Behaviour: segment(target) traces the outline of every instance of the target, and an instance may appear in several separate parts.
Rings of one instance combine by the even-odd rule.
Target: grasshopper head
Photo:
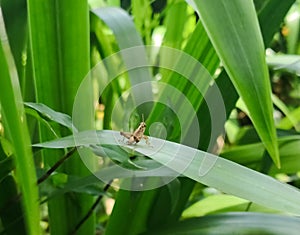
[[[146,128],[146,123],[145,122],[141,122],[140,125],[140,127],[145,128]]]

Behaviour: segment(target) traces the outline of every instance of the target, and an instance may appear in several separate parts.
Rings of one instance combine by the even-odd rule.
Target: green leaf
[[[176,143],[151,137],[150,139],[152,147],[147,146],[146,144],[140,143],[135,146],[126,145],[122,146],[134,150],[168,167],[165,169],[171,169],[169,177],[174,177],[174,174],[181,174],[203,184],[216,188],[226,193],[234,195],[267,207],[294,214],[300,214],[300,207],[298,204],[298,200],[300,193],[297,189],[288,185],[282,183],[268,176],[242,166],[235,163],[214,155]],[[52,148],[82,146],[87,146],[88,143],[93,144],[99,143],[104,144],[119,145],[115,138],[120,132],[104,130],[106,131],[87,131],[79,133],[60,139],[45,143],[37,144],[35,146]],[[143,170],[136,174],[137,175],[143,176]],[[122,177],[123,172],[119,172],[117,177]],[[106,177],[114,178],[114,175],[106,175]],[[74,138],[77,140],[75,145]]]
[[[37,111],[48,119],[60,124],[72,130],[73,127],[71,118],[69,115],[59,112],[57,112],[45,105],[41,103],[39,103],[25,102],[24,104],[29,107]]]
[[[240,234],[257,234],[266,235],[270,234],[275,235],[280,235],[284,234],[297,235],[300,228],[299,223],[300,222],[299,218],[292,217],[288,216],[264,214],[256,213],[228,213],[224,214],[216,215],[212,216],[208,216],[201,218],[184,220],[167,228],[158,229],[151,232],[143,234],[148,235],[152,234],[159,235],[186,235],[184,234],[194,235],[203,234],[208,235],[212,235],[219,234],[217,235]]]
[[[0,161],[0,182],[1,182],[3,178],[7,176],[15,167],[12,157],[7,157],[9,158],[5,158],[5,159]]]
[[[25,75],[24,74],[25,70],[24,69],[24,54],[26,46],[27,40],[27,23],[26,0],[13,0],[15,1],[7,0],[1,0],[1,7],[3,11],[3,16],[7,32],[8,39],[10,43],[11,50],[13,55],[19,77],[21,82],[19,83],[23,84]],[[32,96],[34,94],[28,94]],[[23,96],[25,94],[22,92]]]
[[[291,113],[288,108],[277,96],[273,95],[272,96],[272,100],[273,102],[286,117],[287,118],[289,119],[295,129],[295,130],[299,132],[300,130],[297,125],[298,125],[299,120],[295,117],[292,115],[291,114]]]
[[[26,234],[26,224],[23,218],[22,202],[20,199],[20,195],[18,191],[18,187],[14,178],[12,175],[7,175],[4,179],[0,181],[0,185],[2,192],[6,192],[0,194],[0,218],[4,228],[4,233],[0,232],[2,234],[9,235],[22,234]],[[38,234],[40,233],[35,233]]]
[[[229,208],[236,206],[249,204],[249,201],[230,195],[220,194],[221,195],[216,195],[210,196],[193,204],[189,207],[183,212],[182,217],[185,219],[189,218],[202,216]],[[244,207],[244,211],[245,209],[247,207]]]
[[[90,67],[89,9],[87,0],[47,1],[27,0],[28,18],[28,24],[30,44],[29,46],[33,72],[35,97],[36,102],[44,104],[56,110],[71,115],[73,106],[74,99],[81,82],[89,71]],[[73,194],[77,195],[72,199],[69,194],[52,200],[48,202],[49,222],[51,229],[51,233],[59,235],[70,233],[76,226],[81,218],[83,218],[93,203],[93,197],[86,194]],[[79,158],[74,156],[64,163],[64,167],[59,169],[58,171],[69,174],[76,175],[85,175],[89,173],[87,169]],[[62,151],[42,151],[43,165],[54,165],[62,155]],[[95,229],[93,215],[75,232],[78,234],[93,234]],[[52,138],[52,134],[40,124],[39,135],[41,142]],[[81,125],[87,128],[91,128],[93,119],[91,115],[90,119],[80,120]],[[81,112],[86,113],[91,103],[87,102],[81,105]],[[85,97],[89,99],[92,94],[88,93]],[[63,129],[61,134],[67,131]]]
[[[182,215],[182,219],[186,219],[196,217],[205,216],[205,215],[222,213],[231,212],[246,212],[244,211],[250,212],[277,213],[281,213],[281,212],[268,208],[258,205],[247,200],[236,197],[231,195],[225,194],[219,194],[215,195],[212,195],[204,198],[196,202],[187,208],[185,210]]]
[[[263,31],[265,45],[268,46],[273,38],[274,35],[279,29],[283,19],[289,10],[292,5],[294,4],[295,0],[284,0],[286,1],[278,0],[254,0],[261,28],[262,33]]]
[[[300,9],[299,7],[299,3],[297,0],[297,3],[292,6],[285,19],[285,26],[288,30],[288,32],[286,36],[287,52],[290,54],[298,54],[299,52],[299,20],[300,18],[299,13]]]
[[[164,23],[166,30],[165,34],[164,35],[163,45],[169,47],[181,49],[182,47],[182,43],[184,39],[184,34],[183,36],[185,24],[188,22],[188,18],[187,5],[184,1],[180,1],[174,0],[176,1],[171,1],[172,3],[168,6],[170,6],[167,10],[166,18],[164,19]]]
[[[0,137],[0,142],[2,146],[2,148],[4,152],[6,155],[7,156],[9,157],[10,156],[14,153],[14,149],[10,141],[5,138],[1,136]]]
[[[39,215],[38,194],[33,157],[30,147],[30,139],[28,131],[21,92],[19,84],[18,76],[5,31],[1,8],[0,10],[0,67],[1,73],[0,86],[2,90],[0,93],[0,99],[2,119],[6,135],[14,148],[14,158],[16,169],[16,176],[22,195],[22,201],[26,226],[28,234],[40,234],[40,229],[39,225],[40,219]]]
[[[279,128],[286,129],[290,129],[292,128],[294,124],[293,123],[294,121],[292,123],[291,118],[292,120],[296,120],[298,124],[297,125],[297,129],[299,129],[300,123],[300,107],[298,108],[297,108],[289,113],[289,118],[287,117],[283,118],[278,125]]]
[[[280,70],[287,71],[294,74],[300,75],[300,56],[298,55],[271,55],[266,57],[267,62],[270,67],[275,70]]]
[[[146,43],[147,44],[151,44],[151,39],[152,29],[153,23],[156,21],[152,18],[152,14],[153,14],[150,1],[146,0],[141,0],[143,1],[132,1],[131,4],[132,12],[130,13],[134,16],[134,20],[135,26],[140,33],[143,37]]]
[[[96,195],[96,191],[97,189],[99,193],[99,183],[103,189],[103,183],[98,181],[100,180],[94,175],[90,175],[83,177],[74,176],[70,175],[69,176],[61,173],[59,173],[52,176],[51,177],[51,181],[47,181],[47,186],[41,185],[43,191],[43,187],[44,189],[44,193],[45,193],[47,197],[43,199],[42,203],[43,203],[50,200],[55,197],[60,196],[66,193],[71,192],[79,192],[84,193],[84,189],[87,189],[89,192],[86,193]],[[57,178],[60,178],[59,177],[63,178],[63,182],[61,179],[60,181],[62,182],[57,183]],[[58,186],[54,184],[57,184],[61,186],[59,187],[52,187],[54,186]]]
[[[299,158],[300,144],[300,139],[299,135],[289,135],[287,136],[283,136],[278,138],[278,142],[280,155],[282,159],[282,168],[278,169],[277,167],[273,166],[271,167],[270,172],[271,174],[280,173],[280,172],[285,173],[297,173],[300,166]],[[225,158],[243,165],[246,165],[250,167],[256,166],[261,163],[263,156],[264,152],[264,148],[262,143],[255,143],[239,146],[235,146],[224,150],[220,155]]]
[[[265,146],[276,165],[280,168],[280,161],[276,139],[276,135],[273,117],[273,111],[271,99],[271,90],[265,56],[265,51],[254,6],[252,1],[234,0],[230,1],[218,0],[207,1],[201,0],[190,1],[197,11],[202,22],[224,66],[239,94],[241,96],[250,112],[250,116],[257,131]]]
[[[152,79],[149,68],[144,66],[137,67],[134,69],[130,69],[132,65],[132,61],[141,63],[141,65],[147,64],[147,56],[145,47],[141,38],[136,29],[131,17],[125,11],[120,8],[112,7],[105,7],[103,8],[93,9],[92,13],[99,18],[104,21],[113,32],[117,42],[125,65],[128,69],[128,73],[130,81],[130,85],[133,87],[144,82],[153,80]],[[152,89],[150,85],[146,85],[139,91],[132,91],[134,100],[140,100],[142,96],[143,98],[146,97],[147,100],[153,100]],[[146,105],[145,107],[140,109],[140,113],[148,116],[149,111],[151,107]],[[129,53],[126,49],[135,47],[135,53]]]

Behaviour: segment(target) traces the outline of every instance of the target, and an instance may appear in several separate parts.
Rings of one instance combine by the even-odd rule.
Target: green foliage
[[[0,54],[1,78],[0,84],[2,88],[4,88],[0,95],[1,115],[5,132],[5,136],[9,141],[13,147],[13,152],[16,169],[16,173],[15,174],[22,199],[24,214],[25,225],[27,229],[28,234],[40,234],[39,223],[38,192],[36,184],[36,179],[32,152],[30,148],[30,140],[26,120],[20,86],[19,87],[18,75],[10,49],[4,26],[4,21],[2,15],[2,11],[0,11],[1,41]],[[14,215],[10,215],[11,220],[1,219],[5,226],[11,233],[11,223],[18,222],[19,218],[22,217],[22,210],[20,209],[20,205],[14,202],[9,202],[9,194],[12,198],[17,197],[17,187],[13,178],[8,176],[2,180],[2,187],[6,191],[8,195],[1,197],[1,210],[5,210],[5,207],[10,203],[17,207]],[[6,159],[2,152],[1,160]],[[20,225],[24,228],[21,221]],[[5,215],[1,213],[3,217]]]
[[[1,70],[0,91],[0,184],[2,189],[0,199],[0,233],[43,234],[212,234],[298,234],[299,192],[300,113],[299,56],[299,2],[294,0],[258,0],[252,1],[236,0],[104,1],[74,1],[2,0],[0,64]],[[143,138],[135,145],[127,145],[128,140],[120,135],[120,131],[133,132],[143,120],[147,126],[145,133],[151,137],[148,145]]]

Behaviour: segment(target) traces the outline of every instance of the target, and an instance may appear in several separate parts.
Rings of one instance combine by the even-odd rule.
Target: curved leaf
[[[142,65],[147,64],[147,60],[146,51],[142,40],[136,29],[131,17],[125,11],[120,8],[114,7],[105,7],[92,10],[92,13],[105,22],[113,31],[125,64],[129,69],[133,61],[135,62],[139,61]],[[128,70],[131,86],[139,84],[146,81],[152,81],[149,68],[140,66],[133,70]],[[133,92],[133,96],[135,100],[140,100],[140,97],[146,97],[150,100],[153,100],[151,90],[151,86],[146,87],[148,88],[144,88],[139,92]],[[134,54],[130,53],[126,53],[126,49],[131,47],[136,47],[136,51]],[[149,110],[147,109],[141,109],[141,113],[148,114]]]
[[[72,130],[72,128],[74,128],[76,127],[73,127],[71,117],[65,113],[57,112],[45,105],[41,103],[39,103],[25,102],[24,104],[29,107],[37,111],[41,114],[49,119],[62,125]]]
[[[184,234],[194,235],[203,234],[208,235],[212,235],[219,234],[217,235],[240,234],[258,234],[269,235],[267,234],[278,235],[286,234],[293,235],[297,235],[300,228],[299,224],[300,220],[299,218],[292,217],[279,215],[275,215],[254,213],[227,213],[223,214],[211,216],[207,216],[202,218],[185,220],[169,227],[165,229],[162,229],[147,233],[147,235],[153,234],[158,235],[166,235],[170,234],[175,235],[186,235]]]
[[[9,44],[5,30],[1,7],[0,10],[0,68],[1,72],[0,87],[3,88],[0,94],[0,101],[2,118],[5,132],[14,149],[14,159],[16,170],[16,176],[22,195],[22,202],[25,215],[24,215],[28,232],[30,234],[40,234],[39,223],[39,216],[38,193],[36,182],[36,178],[32,152],[30,148],[30,139],[28,131],[21,92],[19,84],[18,76],[14,61],[11,53]]]
[[[193,7],[196,9],[203,24],[224,66],[239,94],[244,101],[250,113],[250,117],[262,141],[276,165],[280,168],[280,161],[276,139],[276,135],[273,117],[273,112],[271,98],[271,90],[266,62],[263,42],[254,6],[252,1],[236,0],[229,1],[219,0],[206,1],[202,0],[191,1]]]
[[[240,197],[264,206],[294,214],[300,214],[300,207],[298,201],[300,194],[299,190],[286,184],[279,182],[271,177],[247,168],[230,161],[206,152],[176,143],[151,137],[151,147],[145,144],[141,143],[134,146],[122,145],[122,147],[130,148],[137,152],[141,153],[166,166],[166,171],[171,177],[181,174],[201,183],[218,189],[226,193]],[[120,145],[115,136],[120,136],[119,132],[106,130],[104,131],[90,131],[80,132],[70,136],[49,142],[33,145],[37,147],[60,148],[79,146],[85,146],[102,143],[101,145]],[[117,178],[140,177],[147,176],[148,172],[140,171],[119,171],[112,174],[106,174],[108,169],[105,168],[101,174],[101,170],[97,176],[105,177],[106,179]]]
[[[282,70],[297,74],[299,77],[300,73],[300,56],[298,55],[273,55],[271,56],[267,56],[266,59],[269,66],[275,70]]]

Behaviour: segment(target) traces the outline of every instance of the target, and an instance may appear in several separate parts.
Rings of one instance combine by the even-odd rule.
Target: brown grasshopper
[[[145,139],[147,145],[149,145],[150,144],[148,138],[149,137],[144,135],[144,134],[146,127],[146,123],[144,122],[144,118],[143,116],[143,121],[139,124],[138,128],[132,133],[128,132],[122,132],[121,130],[120,134],[126,138],[127,140],[128,138],[127,144],[130,145],[138,143],[142,138]]]

